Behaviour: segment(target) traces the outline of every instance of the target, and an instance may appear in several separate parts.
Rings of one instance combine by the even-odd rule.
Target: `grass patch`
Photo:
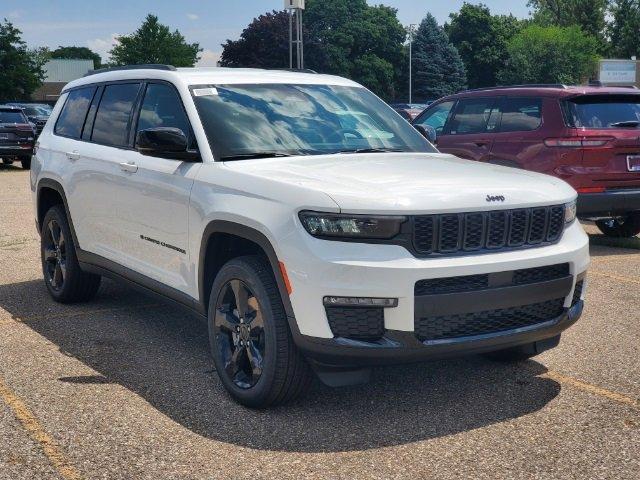
[[[636,236],[631,238],[616,238],[608,237],[604,235],[600,234],[589,234],[591,244],[596,245],[620,248],[624,248],[631,249],[640,250],[640,238]]]

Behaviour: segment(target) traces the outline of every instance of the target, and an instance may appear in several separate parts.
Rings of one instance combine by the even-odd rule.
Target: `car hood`
[[[512,168],[465,160],[446,154],[412,153],[361,153],[248,160],[225,162],[227,167],[236,171],[264,179],[323,192],[332,198],[342,211],[354,213],[365,212],[441,213],[458,211],[473,211],[543,205],[559,204],[573,200],[577,194],[567,183],[554,177]]]

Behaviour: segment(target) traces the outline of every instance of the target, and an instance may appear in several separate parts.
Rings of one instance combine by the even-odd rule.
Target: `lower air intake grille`
[[[382,308],[342,307],[326,307],[326,312],[330,327],[334,336],[359,340],[376,340],[382,337],[384,333],[384,314]]]
[[[528,327],[554,319],[563,313],[564,297],[554,300],[528,305],[509,308],[470,313],[445,316],[427,317],[416,319],[415,326],[416,336],[421,340],[441,340],[497,333],[524,327]]]
[[[571,305],[573,306],[577,304],[581,297],[583,288],[584,286],[584,281],[582,280],[578,282],[577,282],[575,287]]]

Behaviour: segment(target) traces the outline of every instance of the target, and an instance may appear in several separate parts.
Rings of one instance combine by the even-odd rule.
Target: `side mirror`
[[[136,149],[143,155],[155,156],[165,158],[173,158],[186,161],[198,161],[200,158],[197,152],[188,151],[188,140],[184,132],[180,129],[172,127],[158,127],[138,131],[136,138]]]
[[[434,144],[437,142],[437,134],[436,130],[432,127],[428,125],[424,125],[414,124],[414,128],[421,134],[430,142]]]

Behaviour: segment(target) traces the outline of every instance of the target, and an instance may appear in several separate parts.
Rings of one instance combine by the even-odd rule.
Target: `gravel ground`
[[[306,398],[286,407],[258,412],[239,407],[229,399],[212,369],[204,326],[179,310],[106,280],[95,301],[70,307],[53,303],[47,295],[40,274],[37,234],[34,227],[27,172],[15,167],[0,167],[0,479],[64,478],[73,479],[355,478],[585,478],[640,479],[640,285],[640,250],[594,244],[585,316],[564,335],[560,347],[522,365],[505,366],[477,357],[376,370],[370,385],[332,390],[316,382]]]

